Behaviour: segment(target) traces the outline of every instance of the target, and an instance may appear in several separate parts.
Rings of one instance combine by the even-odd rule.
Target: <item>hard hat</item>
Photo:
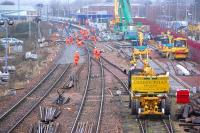
[[[77,54],[79,51],[76,51]]]

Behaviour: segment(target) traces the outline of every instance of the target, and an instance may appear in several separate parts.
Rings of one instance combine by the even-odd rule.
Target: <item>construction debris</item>
[[[48,123],[53,122],[57,117],[58,119],[58,117],[61,113],[60,109],[53,107],[44,107],[40,106],[40,118],[41,122]]]
[[[186,104],[181,107],[177,112],[176,114],[177,118],[182,119],[179,121],[183,122],[178,125],[183,126],[185,127],[185,131],[192,132],[197,132],[199,133],[200,131],[200,94],[195,94],[192,98],[191,96],[190,103],[188,104]]]
[[[29,129],[28,133],[57,133],[59,128],[59,123],[54,123],[52,122],[48,124],[45,124],[39,121],[40,122],[35,123],[37,124],[31,125],[33,126]]]
[[[57,92],[58,93],[58,97],[55,101],[55,104],[62,105],[68,103],[70,101],[70,97],[66,98],[63,96],[64,92],[64,89],[58,89]]]
[[[58,118],[61,113],[61,110],[55,107],[44,107],[40,106],[39,109],[40,111],[39,115],[40,113],[40,121],[39,121],[33,125],[31,125],[31,127],[28,131],[28,133],[57,133],[59,128],[59,123],[54,123],[54,120]]]
[[[67,82],[64,84],[63,89],[69,89],[73,87],[74,87],[74,85],[77,80],[76,76],[70,76],[68,81],[67,79]]]

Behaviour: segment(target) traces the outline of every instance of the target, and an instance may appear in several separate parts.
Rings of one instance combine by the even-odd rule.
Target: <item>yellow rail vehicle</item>
[[[143,32],[138,32],[138,40],[132,40],[133,48],[132,57],[134,58],[138,58],[136,59],[143,57],[145,57],[146,59],[146,57],[151,51],[147,45],[148,45],[148,41],[145,40],[144,42],[144,37]]]
[[[174,39],[174,41],[173,46],[169,53],[169,58],[172,59],[184,59],[188,58],[189,50],[187,44],[187,39],[185,38],[178,38]]]
[[[160,38],[159,45],[158,43],[157,49],[159,53],[162,57],[168,57],[168,54],[171,49],[173,46],[172,42],[172,38],[170,37],[162,37],[164,38]]]
[[[134,115],[169,115],[170,113],[170,102],[168,98],[169,88],[170,88],[169,83],[169,75],[168,73],[162,74],[157,75],[151,67],[146,62],[142,62],[144,63],[144,68],[142,69],[138,69],[136,68],[129,71],[129,88],[131,93],[130,98],[129,106],[131,107],[131,113]]]

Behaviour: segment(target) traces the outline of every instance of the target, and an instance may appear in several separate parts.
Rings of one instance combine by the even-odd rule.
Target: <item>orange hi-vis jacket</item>
[[[101,55],[101,51],[99,50],[97,50],[96,53],[96,59],[98,59],[98,61]]]
[[[80,47],[84,44],[83,43],[80,39],[77,43],[78,47]]]
[[[96,36],[90,36],[90,40],[94,41],[94,42],[98,41],[96,39]]]
[[[74,40],[72,36],[70,36],[69,38],[71,45],[74,41]]]
[[[67,45],[71,43],[70,42],[69,38],[66,38],[66,43]]]
[[[80,56],[78,52],[77,51],[74,55],[74,64],[77,65],[79,61]]]
[[[100,58],[100,54],[102,54],[99,52],[101,51],[95,48],[93,50],[93,56],[96,57],[94,58],[98,60]]]

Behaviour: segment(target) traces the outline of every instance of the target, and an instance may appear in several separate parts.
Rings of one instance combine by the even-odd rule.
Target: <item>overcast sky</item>
[[[48,3],[49,1],[53,1],[51,0],[19,0],[21,4],[29,4],[42,3]],[[18,0],[8,0],[7,1],[11,1],[15,3],[16,5],[18,2]],[[59,0],[57,1],[66,2],[66,4],[68,0]],[[69,0],[69,2],[76,1],[74,0]],[[0,0],[0,2],[6,1],[6,0]],[[57,0],[55,0],[55,1],[56,1]]]
[[[21,4],[33,4],[42,3],[46,4],[50,1],[57,1],[66,2],[67,4],[68,0],[7,0],[8,1],[11,1],[15,3],[15,4],[19,3],[17,2],[20,1]],[[69,0],[69,2],[78,1],[87,1],[85,0]],[[4,1],[6,1],[6,0],[1,0],[0,1],[0,3]],[[152,0],[150,1],[154,1],[156,0]],[[101,0],[104,1],[106,0]],[[94,0],[90,0],[92,1]]]

